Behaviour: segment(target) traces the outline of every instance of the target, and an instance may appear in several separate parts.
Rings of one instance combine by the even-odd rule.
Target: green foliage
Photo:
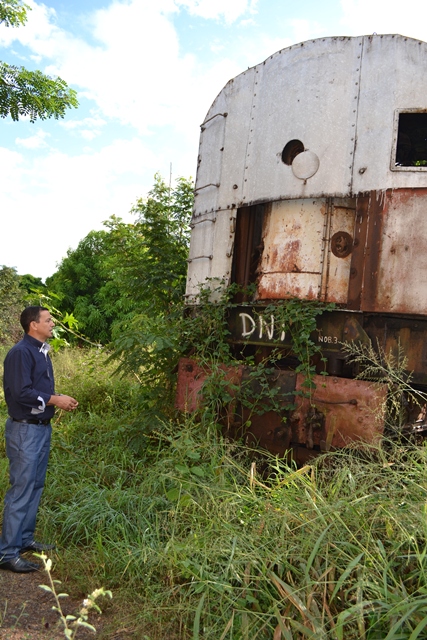
[[[11,345],[17,341],[22,335],[22,328],[19,321],[20,314],[24,307],[24,294],[20,286],[20,278],[15,269],[3,265],[0,269],[0,344],[7,344]]]
[[[412,384],[412,375],[408,370],[408,361],[403,349],[399,342],[395,351],[390,351],[386,353],[377,340],[375,345],[371,344],[366,345],[355,342],[343,343],[342,348],[349,362],[355,364],[358,372],[356,378],[387,385],[387,396],[378,419],[384,419],[386,424],[393,432],[400,431],[409,422],[414,419],[414,415],[421,414],[427,402],[427,392],[415,388]]]
[[[60,78],[52,78],[39,71],[30,71],[24,68],[0,62],[0,116],[4,118],[10,115],[16,122],[21,116],[28,116],[33,123],[37,118],[44,119],[53,117],[57,119],[64,116],[66,109],[78,106],[76,92],[68,87],[66,83]],[[26,21],[27,10],[30,8],[19,0],[1,0],[0,5],[0,23],[13,27],[22,26]]]
[[[71,107],[77,108],[78,104],[75,91],[69,88],[61,78],[52,78],[39,71],[30,71],[24,68],[0,62],[0,116],[4,118],[10,115],[14,121],[18,121],[21,116],[28,116],[32,123],[38,118],[43,119],[54,117],[55,119],[63,118],[67,109]]]
[[[27,19],[27,11],[31,10],[31,8],[20,0],[2,0],[0,3],[0,23],[2,23],[8,27],[18,27],[24,25]]]
[[[34,276],[30,274],[25,274],[20,276],[20,281],[19,285],[26,293],[30,297],[35,293],[40,292],[47,293],[47,289],[41,278]]]
[[[103,290],[106,286],[107,273],[104,264],[109,253],[109,235],[106,231],[91,231],[79,244],[76,250],[68,250],[67,257],[62,260],[57,271],[45,281],[49,290],[57,296],[57,307],[62,313],[71,312],[78,319],[81,330],[92,340],[103,343],[110,341],[110,330],[114,317],[111,312],[112,306],[108,312],[102,303],[103,295]],[[119,299],[118,290],[115,288],[109,292],[113,300]]]
[[[302,373],[305,377],[305,386],[309,388],[314,388],[313,377],[316,372],[316,368],[314,363],[316,359],[321,358],[322,359],[320,346],[314,342],[313,337],[316,330],[316,318],[323,313],[335,309],[334,303],[322,303],[316,300],[302,300],[294,298],[282,302],[278,304],[269,304],[265,309],[265,316],[273,315],[278,325],[285,328],[290,335],[291,339],[292,351],[298,360],[298,364],[295,369],[297,373]]]
[[[56,539],[59,549],[57,570],[67,582],[89,591],[101,583],[110,585],[120,603],[120,624],[126,610],[126,625],[136,636],[159,640],[166,637],[243,640],[324,638],[353,640],[385,638],[422,639],[427,622],[427,573],[425,504],[427,497],[427,447],[402,447],[390,443],[387,450],[373,449],[333,452],[298,470],[273,457],[263,456],[222,439],[213,423],[202,428],[189,420],[181,424],[165,422],[161,431],[153,431],[140,449],[132,446],[138,429],[143,429],[145,417],[138,412],[138,382],[128,378],[114,379],[102,353],[75,349],[54,356],[59,387],[81,400],[78,413],[57,415],[49,474],[39,520],[40,535]],[[7,487],[6,466],[0,468],[0,486]]]
[[[185,286],[190,219],[193,199],[193,186],[190,180],[179,178],[174,189],[169,189],[157,173],[154,186],[146,200],[139,199],[133,210],[136,220],[134,224],[128,224],[113,216],[105,224],[107,230],[90,232],[79,244],[76,250],[69,250],[55,274],[46,281],[48,288],[59,297],[58,307],[62,312],[69,311],[78,319],[80,328],[90,339],[104,344],[117,337],[117,350],[127,358],[122,346],[127,340],[130,344],[129,362],[134,359],[137,340],[132,334],[134,328],[142,327],[146,334],[150,334],[151,328],[144,329],[145,325],[151,326],[155,317],[159,316],[159,324],[164,325],[162,318],[175,311],[175,306],[181,304]],[[139,331],[139,338],[145,343]]]
[[[390,443],[386,450],[342,451],[330,454],[299,470],[271,456],[263,456],[222,439],[214,423],[205,423],[203,428],[189,420],[182,424],[168,420],[149,433],[150,417],[141,413],[138,405],[139,383],[135,378],[115,378],[101,351],[73,349],[53,355],[58,387],[81,400],[78,413],[57,415],[49,474],[39,521],[40,534],[58,540],[58,572],[85,591],[103,582],[115,590],[115,600],[125,603],[127,625],[134,630],[135,636],[161,640],[166,637],[243,640],[324,638],[353,640],[382,638],[421,639],[427,624],[427,573],[425,504],[427,499],[427,447],[403,447]],[[7,484],[7,465],[0,465],[0,485],[2,493]],[[137,439],[145,431],[145,440]]]
[[[193,203],[193,182],[184,178],[179,178],[174,189],[169,188],[160,176],[156,173],[154,185],[147,199],[139,199],[132,210],[136,217],[136,222],[133,229],[134,235],[130,236],[125,226],[114,221],[108,225],[111,229],[115,260],[112,266],[124,289],[136,302],[142,313],[150,316],[167,314],[172,306],[181,302],[185,287],[190,229],[189,225]]]

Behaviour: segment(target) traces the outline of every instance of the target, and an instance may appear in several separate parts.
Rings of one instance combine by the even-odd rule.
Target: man
[[[26,573],[38,570],[40,566],[21,557],[20,552],[40,552],[53,549],[55,545],[36,542],[34,536],[37,512],[44,485],[50,449],[51,431],[50,422],[54,414],[55,406],[66,411],[74,411],[79,403],[72,397],[55,393],[52,363],[48,353],[50,347],[45,341],[52,336],[54,323],[48,309],[40,306],[29,306],[22,312],[20,321],[25,333],[23,339],[10,350],[4,361],[4,392],[9,415],[6,425],[6,452],[9,462],[10,488],[6,494],[0,545],[0,568],[19,573]]]

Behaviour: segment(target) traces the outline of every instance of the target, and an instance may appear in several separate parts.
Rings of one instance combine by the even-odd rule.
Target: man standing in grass
[[[20,552],[41,552],[53,549],[55,545],[36,542],[34,536],[37,512],[44,485],[50,449],[51,423],[55,406],[68,412],[77,409],[78,403],[73,397],[55,394],[52,363],[48,353],[50,347],[45,341],[52,336],[54,323],[48,309],[40,306],[28,306],[22,313],[19,319],[26,335],[7,354],[4,364],[4,392],[9,415],[6,425],[6,452],[9,462],[10,487],[6,494],[0,543],[0,568],[19,573],[27,573],[39,569],[39,565],[21,557]]]

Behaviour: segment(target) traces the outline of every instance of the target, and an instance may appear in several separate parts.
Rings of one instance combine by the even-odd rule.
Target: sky
[[[395,33],[427,41],[426,0],[412,0],[408,5],[391,0],[169,0],[49,0],[45,2],[26,0],[31,9],[25,26],[17,28],[0,27],[0,60],[63,78],[78,93],[79,107],[67,111],[64,119],[13,122],[11,118],[0,119],[0,264],[15,268],[20,275],[29,273],[44,280],[56,271],[61,261],[90,231],[104,228],[103,223],[113,215],[130,223],[134,218],[130,211],[137,198],[146,197],[158,171],[167,183],[181,176],[195,178],[200,126],[212,102],[228,80],[282,48],[309,39],[331,36],[356,36],[375,33]]]

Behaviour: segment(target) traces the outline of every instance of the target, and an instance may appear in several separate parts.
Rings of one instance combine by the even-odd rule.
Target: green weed
[[[350,449],[324,455],[301,469],[226,440],[211,417],[203,422],[149,419],[139,411],[137,379],[116,379],[100,353],[86,366],[88,354],[74,349],[67,355],[55,354],[58,388],[83,399],[78,412],[57,416],[47,482],[38,523],[39,535],[58,542],[57,569],[62,580],[83,595],[103,583],[113,590],[121,611],[116,627],[132,629],[135,637],[217,640],[269,640],[314,638],[360,640],[424,638],[427,625],[427,447],[404,446],[391,442],[382,448]],[[2,492],[7,480],[0,472]]]

